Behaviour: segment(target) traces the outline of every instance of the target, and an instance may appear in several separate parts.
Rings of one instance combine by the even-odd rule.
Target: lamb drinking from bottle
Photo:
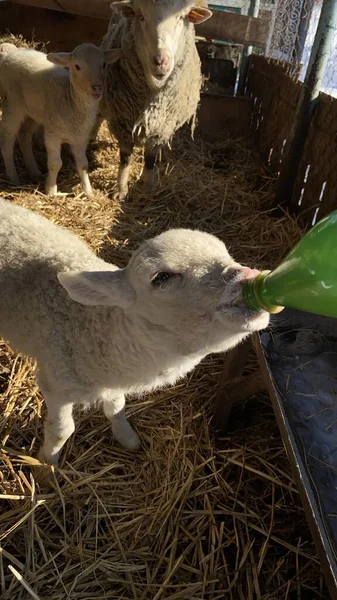
[[[71,232],[55,225],[36,213],[0,200],[0,335],[17,350],[37,359],[39,385],[48,407],[44,444],[40,454],[41,460],[56,463],[61,449],[74,430],[72,411],[74,404],[90,404],[100,399],[115,438],[128,449],[138,448],[140,441],[124,416],[125,395],[142,393],[172,384],[191,370],[209,353],[228,351],[253,332],[266,327],[270,319],[267,312],[254,313],[243,306],[233,308],[232,303],[246,279],[254,276],[256,271],[241,266],[230,256],[224,243],[210,234],[189,229],[173,229],[145,242],[134,253],[125,269],[121,269],[98,258],[86,244]]]

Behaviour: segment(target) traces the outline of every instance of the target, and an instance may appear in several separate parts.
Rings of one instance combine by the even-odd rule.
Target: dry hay
[[[34,380],[34,365],[2,344],[0,358],[0,443],[3,447],[0,480],[0,595],[3,600],[91,600],[97,599],[174,600],[292,600],[325,598],[314,548],[269,401],[264,394],[234,409],[225,438],[215,437],[209,425],[223,358],[212,356],[176,387],[129,402],[129,413],[142,441],[142,448],[136,455],[121,449],[112,439],[108,422],[100,411],[77,414],[76,431],[67,444],[52,488],[40,489],[35,483],[31,467],[34,461],[21,455],[25,453],[34,455],[41,441],[43,402]],[[298,225],[288,214],[278,217],[272,212],[273,183],[246,142],[229,140],[210,145],[197,136],[194,142],[183,131],[175,141],[169,162],[161,165],[159,192],[151,201],[143,197],[137,181],[142,166],[139,153],[133,165],[131,197],[120,205],[110,200],[117,169],[117,149],[102,129],[101,144],[90,150],[92,182],[97,192],[94,200],[83,199],[69,154],[60,177],[60,190],[73,192],[67,197],[48,199],[30,183],[18,161],[24,187],[17,189],[5,183],[3,166],[0,162],[1,197],[33,209],[79,234],[103,257],[124,265],[132,249],[144,238],[173,226],[195,227],[214,233],[226,241],[236,259],[252,266],[272,267],[301,235]],[[38,156],[43,164],[45,157],[39,151]]]

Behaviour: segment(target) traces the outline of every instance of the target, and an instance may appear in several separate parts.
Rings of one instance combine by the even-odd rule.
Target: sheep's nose
[[[154,55],[153,58],[153,62],[156,67],[162,71],[167,71],[169,67],[170,62],[170,58],[169,54],[165,51],[161,51],[157,53],[159,54]]]
[[[241,267],[239,270],[240,275],[242,280],[246,280],[255,278],[260,272],[260,271],[256,269],[252,269],[248,267]]]
[[[92,86],[92,91],[97,94],[103,93],[102,92],[102,85],[92,85],[91,88]]]

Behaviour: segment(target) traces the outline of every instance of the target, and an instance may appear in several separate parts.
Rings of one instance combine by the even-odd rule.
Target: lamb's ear
[[[72,54],[73,53],[60,52],[58,53],[51,53],[47,54],[47,60],[54,64],[59,65],[66,67],[69,67]]]
[[[212,11],[206,8],[198,6],[193,6],[188,14],[188,18],[190,22],[196,25],[200,24],[208,19],[213,15]]]
[[[135,13],[132,5],[132,1],[128,0],[124,0],[126,1],[113,2],[110,5],[110,9],[111,7],[112,11],[118,12],[124,16],[125,17],[130,19],[135,17]]]
[[[135,293],[127,278],[126,272],[123,268],[115,271],[97,272],[75,272],[59,273],[58,278],[60,283],[65,289],[70,297],[75,301],[81,304],[88,305],[93,305],[118,306],[124,308],[129,308],[135,300]]]
[[[120,49],[113,49],[105,51],[104,52],[105,62],[108,64],[112,64],[120,59],[120,58],[122,54],[122,50]]]

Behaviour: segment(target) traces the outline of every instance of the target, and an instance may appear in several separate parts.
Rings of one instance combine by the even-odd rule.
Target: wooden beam
[[[110,5],[113,0],[11,0],[11,3],[20,4],[27,6],[57,11],[76,15],[105,20],[109,20],[111,16],[111,12]]]
[[[214,420],[216,425],[220,430],[224,430],[236,397],[228,395],[226,391],[227,386],[241,379],[247,360],[248,355],[252,347],[252,342],[250,338],[242,344],[229,351],[225,356],[223,371],[220,378],[217,394],[215,399],[214,416]]]
[[[214,10],[212,18],[208,20],[196,27],[196,34],[207,39],[220,40],[238,44],[255,46],[253,47],[264,49],[267,43],[269,31],[269,24],[264,20],[248,16],[235,13],[218,11]]]
[[[261,392],[267,390],[266,385],[263,377],[259,370],[243,378],[239,381],[231,384],[225,388],[225,393],[229,398],[233,399],[233,403],[241,403],[255,396]]]
[[[197,26],[196,31],[197,35],[209,39],[214,39],[223,40],[233,43],[253,46],[259,48],[265,48],[267,42],[269,27],[268,23],[264,20],[234,13],[214,10],[212,18]],[[111,16],[111,10],[110,8],[111,0],[11,0],[11,3],[23,5],[42,9],[46,9],[96,19],[109,20]]]

